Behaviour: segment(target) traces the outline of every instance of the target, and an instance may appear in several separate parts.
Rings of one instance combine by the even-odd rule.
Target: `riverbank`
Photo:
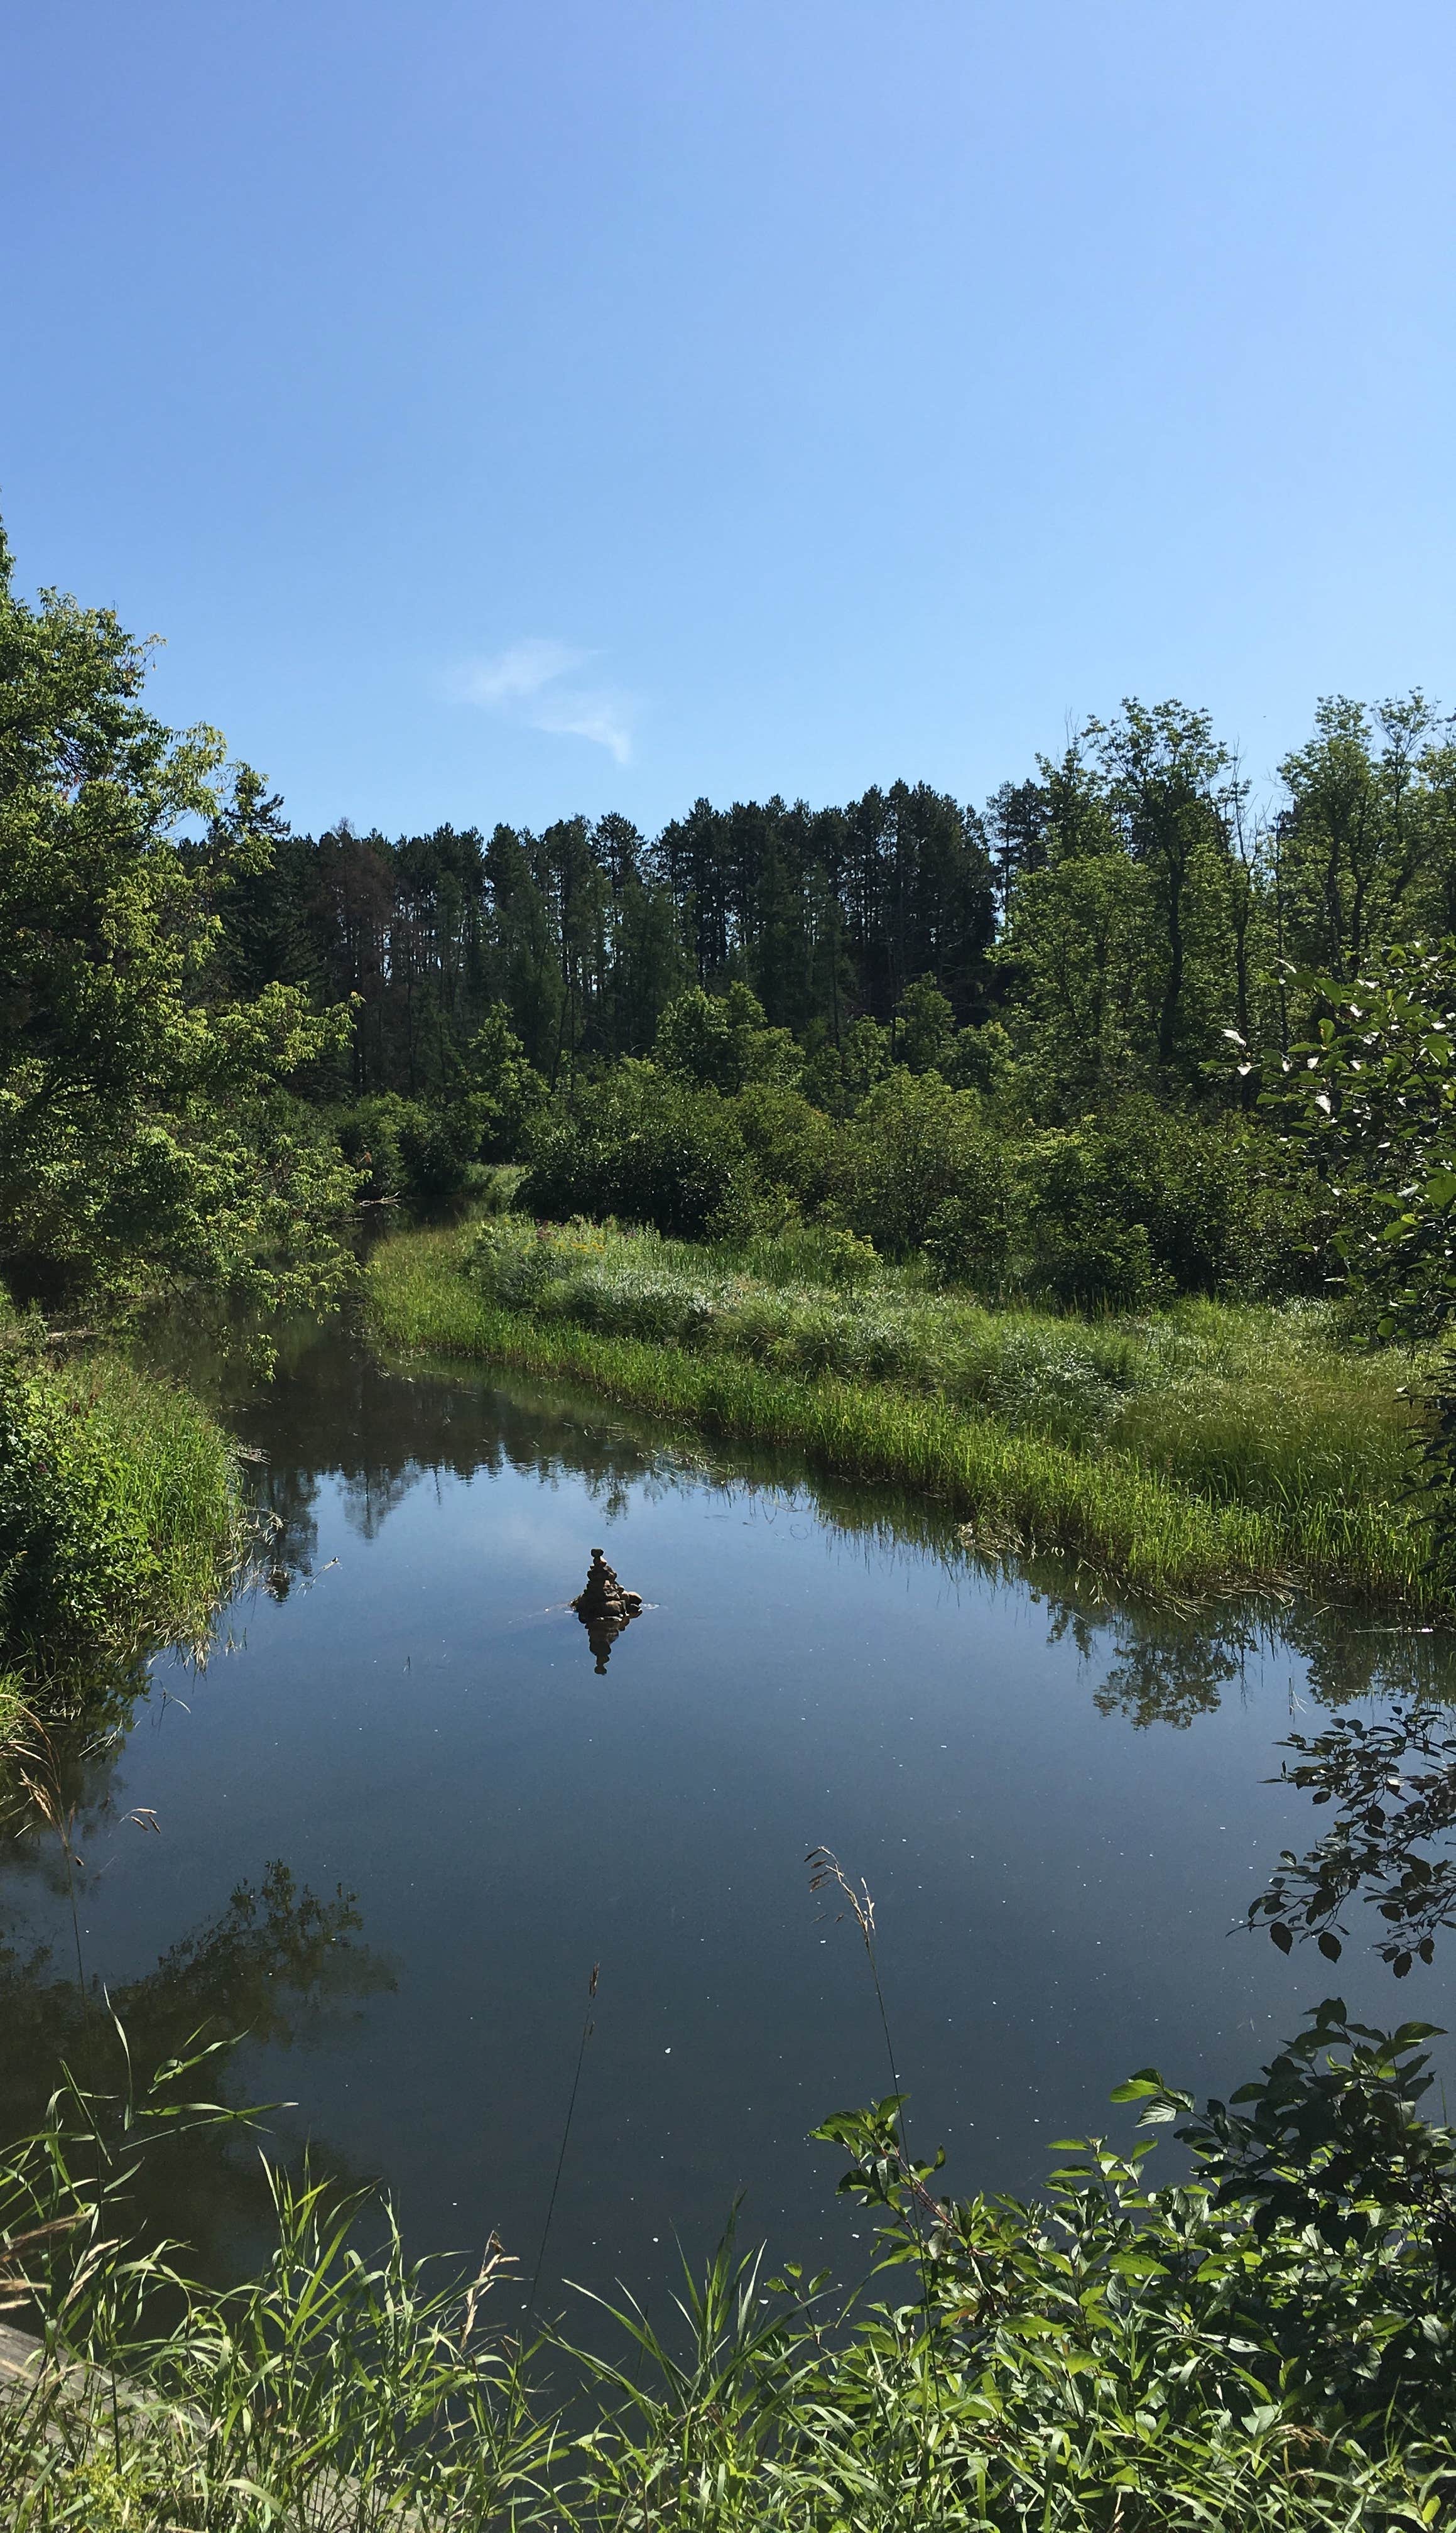
[[[1431,2209],[1450,2209],[1450,2136],[1423,2122],[1421,2027],[1379,2042],[1327,2004],[1252,2088],[1293,2140],[1271,2177],[1264,2130],[1138,2076],[1113,2097],[1179,2126],[1195,2165],[1190,2184],[1154,2189],[1140,2150],[1065,2142],[1044,2202],[934,2197],[935,2168],[906,2164],[893,2100],[816,2131],[849,2166],[842,2184],[878,2235],[879,2275],[860,2296],[724,2241],[659,2326],[632,2301],[595,2316],[610,2344],[594,2352],[538,2324],[494,2237],[475,2272],[409,2262],[386,2210],[270,2166],[278,2237],[264,2268],[219,2295],[124,2236],[133,2170],[163,2139],[198,2061],[174,2065],[139,2095],[115,2162],[116,2103],[63,2087],[42,2131],[0,2155],[0,2287],[14,2282],[31,2337],[0,2343],[0,2471],[16,2526],[204,2526],[234,2533],[284,2523],[602,2533],[652,2524],[702,2533],[922,2533],[940,2525],[1079,2533],[1260,2524],[1272,2533],[1448,2523],[1456,2470],[1448,2365],[1452,2290]],[[192,2126],[226,2118],[192,2105]]]
[[[549,1231],[508,1219],[392,1237],[369,1262],[368,1325],[383,1347],[469,1357],[572,1380],[611,1397],[725,1439],[792,1447],[835,1474],[906,1486],[941,1499],[989,1546],[1070,1556],[1111,1587],[1165,1597],[1306,1586],[1425,1613],[1437,1605],[1421,1531],[1404,1506],[1410,1435],[1409,1359],[1342,1346],[1324,1309],[1191,1303],[1137,1322],[1086,1322],[993,1309],[928,1290],[839,1237],[725,1254],[581,1224]]]
[[[184,1389],[103,1352],[57,1359],[50,1351],[17,1344],[0,1362],[0,1748],[25,1711],[48,1724],[74,1714],[99,1682],[123,1680],[147,1654],[164,1645],[201,1646],[243,1559],[246,1522],[234,1449],[221,1429]]]

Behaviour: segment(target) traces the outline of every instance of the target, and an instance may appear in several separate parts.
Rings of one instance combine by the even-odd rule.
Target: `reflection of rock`
[[[597,1674],[606,1674],[612,1644],[642,1609],[641,1595],[622,1588],[613,1569],[606,1562],[602,1549],[595,1548],[585,1587],[570,1605],[588,1631],[588,1641],[596,1660]]]

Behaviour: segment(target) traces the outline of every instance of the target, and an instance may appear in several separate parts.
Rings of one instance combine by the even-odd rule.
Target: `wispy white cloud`
[[[529,636],[488,659],[470,663],[459,674],[459,686],[469,699],[490,707],[534,698],[553,682],[568,677],[587,664],[590,655],[556,640]]]
[[[633,698],[618,690],[581,681],[580,674],[596,656],[550,637],[525,637],[494,656],[463,665],[452,681],[458,694],[479,706],[523,719],[528,725],[551,735],[576,736],[604,747],[622,765],[630,759],[632,736]]]

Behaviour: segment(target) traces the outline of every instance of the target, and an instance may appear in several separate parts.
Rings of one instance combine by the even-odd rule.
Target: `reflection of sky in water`
[[[804,2144],[813,2120],[889,2085],[857,1937],[811,1903],[803,1857],[823,1841],[875,1892],[887,1993],[917,2149],[946,2142],[954,2186],[1028,2186],[1044,2166],[1043,2141],[1115,2122],[1109,2088],[1149,2060],[1195,2088],[1238,2082],[1333,1983],[1370,2020],[1446,2012],[1444,1966],[1401,1986],[1357,1948],[1338,1967],[1228,1932],[1282,1846],[1306,1846],[1320,1825],[1304,1796],[1269,1785],[1278,1738],[1312,1693],[1361,1694],[1381,1663],[1397,1687],[1439,1669],[1436,1640],[1304,1619],[1282,1642],[1229,1614],[1212,1632],[1170,1618],[1139,1621],[973,1569],[933,1513],[755,1464],[724,1484],[692,1446],[660,1457],[618,1411],[513,1384],[387,1378],[334,1338],[242,1416],[278,1519],[273,1581],[230,1615],[231,1650],[200,1680],[169,1667],[82,1821],[86,1962],[161,2048],[205,2011],[251,2026],[233,2095],[298,2102],[276,2125],[392,2183],[417,2245],[477,2242],[492,2223],[530,2261],[546,2204],[593,1963],[602,1982],[551,2255],[553,2271],[646,2280],[676,2229],[696,2248],[746,2187],[745,2225],[785,2256],[837,2257],[852,2223],[833,2209],[834,2156]],[[50,1857],[8,1869],[7,2106],[36,2088],[50,2046],[77,2047],[77,2000],[24,1968],[37,1942],[63,1980],[70,1927]],[[595,1544],[650,1605],[598,1677],[570,1601]],[[219,2227],[250,2221],[217,2181]],[[210,2184],[199,2170],[187,2194],[198,2220]],[[154,1807],[159,1839],[122,1816]]]

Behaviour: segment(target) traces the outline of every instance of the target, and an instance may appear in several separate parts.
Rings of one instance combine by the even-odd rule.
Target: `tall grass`
[[[390,1240],[370,1261],[371,1325],[385,1344],[492,1359],[531,1372],[565,1375],[606,1394],[731,1440],[786,1445],[848,1477],[905,1485],[941,1498],[991,1544],[1071,1555],[1118,1586],[1162,1596],[1308,1583],[1423,1609],[1436,1598],[1421,1527],[1407,1508],[1410,1365],[1391,1355],[1344,1350],[1317,1305],[1275,1310],[1193,1302],[1141,1322],[1077,1322],[937,1295],[840,1235],[817,1235],[819,1280],[806,1279],[813,1257],[701,1251],[586,1224],[550,1232],[507,1221]]]
[[[54,1713],[83,1698],[94,1678],[123,1675],[149,1651],[167,1643],[200,1644],[242,1557],[246,1529],[233,1448],[220,1428],[188,1393],[110,1355],[87,1355],[65,1361],[12,1347],[0,1360],[0,1651],[12,1719],[17,1702]]]
[[[624,2296],[583,2348],[554,2329],[524,2350],[492,2310],[503,2264],[496,2246],[455,2275],[408,2260],[386,2209],[374,2209],[374,2244],[360,2204],[273,2172],[277,2245],[262,2271],[222,2294],[189,2281],[176,2249],[127,2242],[127,2193],[139,2163],[169,2129],[220,2117],[189,2096],[208,2069],[176,2064],[139,2100],[60,2091],[43,2131],[0,2156],[0,2287],[37,2335],[0,2392],[0,2485],[8,2533],[1187,2533],[1195,2526],[1315,2533],[1448,2523],[1456,2474],[1451,2392],[1441,2347],[1451,2326],[1450,2278],[1418,2221],[1332,2256],[1301,2210],[1255,2233],[1204,2184],[1153,2191],[1140,2161],[1093,2143],[1051,2177],[1051,2204],[935,2200],[899,2154],[891,2105],[825,2124],[853,2159],[846,2181],[880,2212],[883,2300],[871,2302],[736,2252],[730,2230],[665,2318]],[[1431,2205],[1447,2205],[1450,2140],[1406,2121]],[[1314,2154],[1290,2159],[1333,2228],[1343,2217],[1342,2181]],[[1366,2091],[1396,2091],[1411,2065],[1397,2045]],[[918,2303],[893,2292],[910,2258],[927,2278]],[[1415,2185],[1391,2180],[1389,2215],[1418,2204]],[[928,2235],[906,2221],[908,2189],[924,2203]]]

